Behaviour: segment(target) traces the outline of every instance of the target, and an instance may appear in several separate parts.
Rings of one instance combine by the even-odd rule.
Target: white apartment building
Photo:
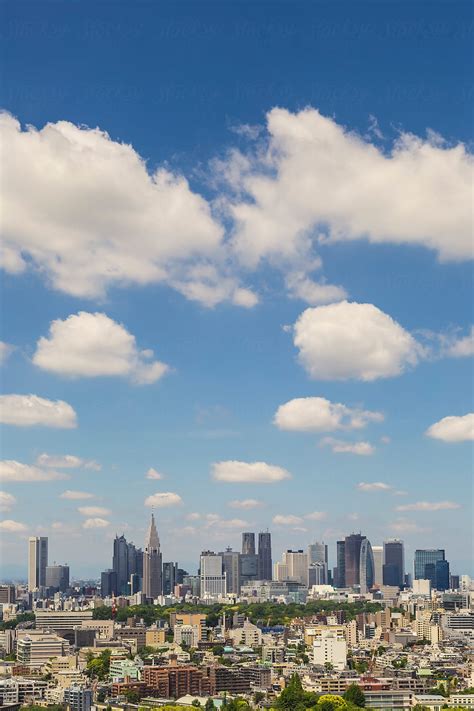
[[[340,671],[344,670],[347,664],[347,644],[345,638],[340,639],[334,631],[328,630],[318,639],[313,642],[313,660],[314,664],[322,666],[329,664],[336,670]]]
[[[33,668],[41,668],[48,662],[51,657],[58,657],[68,656],[70,651],[70,646],[67,640],[54,634],[39,630],[29,630],[27,634],[20,636],[17,641],[17,659],[18,663]]]
[[[0,706],[5,706],[9,704],[28,704],[43,700],[47,685],[47,681],[32,679],[27,679],[19,677],[0,680]]]
[[[226,575],[224,571],[223,560],[222,556],[214,553],[210,551],[206,551],[200,555],[200,592],[201,598],[221,598],[226,596]]]
[[[201,631],[199,625],[176,624],[174,630],[174,642],[180,645],[183,643],[189,647],[197,647],[201,636]]]
[[[232,640],[234,645],[244,645],[252,648],[261,646],[262,640],[262,634],[261,630],[247,619],[243,622],[243,626],[231,630],[229,635]]]

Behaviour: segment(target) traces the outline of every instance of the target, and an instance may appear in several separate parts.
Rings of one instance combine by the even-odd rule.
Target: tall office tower
[[[259,580],[272,580],[272,558],[271,537],[271,533],[268,531],[258,533],[258,576]]]
[[[336,556],[337,564],[335,572],[336,573],[335,577],[336,587],[340,588],[344,588],[346,585],[345,557],[345,540],[341,540],[336,543],[337,550],[336,551]]]
[[[28,545],[28,590],[31,591],[46,585],[46,568],[48,564],[48,537],[30,537]]]
[[[360,586],[361,592],[366,592],[372,588],[374,583],[374,559],[371,545],[367,538],[359,534],[352,534],[345,538],[345,584],[347,587]]]
[[[328,546],[322,542],[315,542],[308,545],[308,560],[309,564],[322,562],[328,564]]]
[[[143,584],[142,588],[146,598],[154,599],[162,594],[162,555],[160,549],[160,543],[155,523],[154,516],[152,512],[150,525],[145,544],[143,556]]]
[[[308,586],[308,555],[301,549],[296,551],[288,550],[283,553],[282,560],[283,566],[286,566],[288,573],[288,579],[296,581],[304,585]]]
[[[120,537],[116,535],[113,545],[113,560],[112,567],[116,574],[117,578],[117,587],[116,594],[125,594],[128,592],[129,570],[129,549],[127,541],[122,533]]]
[[[445,560],[441,560],[436,562],[435,567],[435,584],[436,590],[441,591],[445,591],[451,588],[450,579],[450,569],[449,562]]]
[[[128,543],[128,577],[130,580],[130,576],[136,574],[139,578],[143,578],[143,552],[141,548],[137,548],[133,543]]]
[[[372,548],[374,559],[374,584],[380,586],[383,584],[383,566],[384,560],[383,556],[384,550],[383,546],[372,546]]]
[[[163,562],[163,595],[170,595],[174,593],[174,589],[177,583],[178,571],[178,562]]]
[[[428,579],[426,575],[425,566],[431,564],[435,566],[438,561],[445,560],[445,549],[415,549],[414,566],[414,579]]]
[[[323,585],[327,583],[327,566],[325,562],[316,562],[310,564],[308,568],[308,587],[310,588],[314,585]]]
[[[210,551],[204,551],[200,557],[200,594],[201,598],[222,597],[226,595],[226,574],[224,569],[222,556]]]
[[[238,551],[234,551],[229,547],[223,552],[219,552],[219,554],[222,558],[224,571],[226,575],[226,592],[238,595],[241,587],[240,574],[241,565],[240,561],[241,555]]]
[[[69,583],[70,575],[69,566],[65,565],[54,565],[46,567],[46,587],[52,588],[56,591],[65,592],[69,587]]]
[[[384,556],[383,579],[384,584],[387,585],[402,587],[404,583],[404,546],[402,541],[397,539],[392,539],[384,542]]]
[[[255,534],[252,532],[242,532],[242,554],[249,555],[255,555],[256,550],[255,549]]]
[[[111,569],[101,572],[101,597],[104,598],[108,597],[112,597],[118,594],[117,575],[115,571]]]

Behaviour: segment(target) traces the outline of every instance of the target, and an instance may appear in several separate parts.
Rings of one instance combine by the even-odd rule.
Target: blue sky
[[[241,530],[271,528],[275,561],[283,550],[323,538],[333,547],[337,537],[361,529],[375,545],[394,535],[405,540],[408,571],[415,547],[445,547],[454,572],[472,572],[472,453],[465,421],[452,421],[428,437],[427,428],[449,416],[460,418],[472,411],[472,361],[467,337],[472,323],[472,285],[466,193],[472,162],[472,69],[469,59],[471,7],[460,2],[334,2],[212,3],[3,3],[3,63],[5,67],[1,105],[8,114],[1,127],[9,138],[5,269],[2,282],[2,341],[9,345],[2,369],[2,393],[65,402],[75,410],[77,427],[52,426],[24,424],[26,400],[6,401],[1,447],[5,464],[2,566],[6,576],[26,571],[26,536],[40,532],[50,536],[50,558],[71,563],[73,575],[95,575],[110,564],[112,536],[122,532],[141,545],[150,509],[144,499],[162,492],[179,496],[154,499],[164,557],[194,568],[201,548],[238,547]],[[324,425],[305,409],[283,427],[272,422],[279,407],[297,398],[323,398],[333,404],[304,401],[333,422]],[[223,466],[224,476],[239,476],[237,483],[212,479],[216,462],[266,463],[268,483],[248,483],[257,470]],[[43,453],[99,462],[101,470],[37,458]],[[384,415],[363,418],[363,428],[346,422],[354,410]],[[336,450],[362,442],[369,445],[364,454]],[[90,494],[88,499],[59,498],[67,489]],[[146,479],[149,467],[164,475],[162,479]],[[79,513],[78,507],[97,507],[107,512]],[[106,321],[75,315],[105,313]],[[385,361],[372,359],[381,343]],[[162,183],[149,178],[159,169]]]

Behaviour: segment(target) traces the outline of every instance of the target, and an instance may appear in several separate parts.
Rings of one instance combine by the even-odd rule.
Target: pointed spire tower
[[[160,548],[160,543],[153,512],[152,512],[150,525],[145,542],[145,546],[143,556],[143,592],[147,598],[154,599],[162,594],[162,556]]]

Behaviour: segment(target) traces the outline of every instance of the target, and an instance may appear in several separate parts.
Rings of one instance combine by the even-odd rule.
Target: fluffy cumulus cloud
[[[272,521],[275,525],[294,526],[299,525],[303,523],[303,519],[302,517],[290,514],[278,514],[273,517]]]
[[[50,324],[49,336],[40,338],[32,361],[40,368],[66,376],[84,376],[88,377],[109,376],[118,376],[127,377],[137,384],[150,384],[162,377],[169,370],[166,364],[153,360],[153,350],[139,350],[134,336],[128,332],[124,326],[116,322],[103,313],[94,313],[80,312],[63,320],[57,319]]]
[[[88,492],[81,491],[75,490],[67,490],[60,494],[60,498],[68,500],[85,500],[89,499],[94,498],[94,495]]]
[[[161,508],[171,507],[181,505],[183,501],[180,495],[172,492],[163,492],[159,493],[156,493],[147,497],[144,502],[146,507]]]
[[[431,438],[450,443],[456,443],[466,441],[474,440],[474,413],[469,413],[463,416],[447,416],[430,426],[425,434]]]
[[[228,505],[232,508],[239,509],[248,510],[260,507],[262,506],[262,502],[255,499],[250,498],[248,499],[238,500],[234,500],[230,501]]]
[[[101,470],[101,465],[94,460],[85,460],[73,455],[51,455],[46,453],[42,453],[37,458],[36,463],[38,466],[64,469],[73,468],[82,468],[90,470],[99,471]]]
[[[294,343],[298,350],[299,361],[313,379],[324,380],[342,380],[353,379],[368,381],[399,375],[409,366],[415,365],[423,352],[422,346],[398,323],[374,305],[343,301],[339,303],[307,309],[298,317],[293,329]]]
[[[461,336],[457,334],[454,335],[441,337],[441,354],[449,357],[459,358],[468,357],[474,355],[474,326],[471,326],[468,334],[464,336]]]
[[[42,482],[65,479],[69,478],[66,474],[52,470],[44,470],[35,466],[29,465],[13,460],[4,460],[0,462],[0,480],[14,482]]]
[[[152,480],[159,480],[163,479],[163,474],[162,474],[155,469],[153,468],[149,468],[146,473],[146,478]]]
[[[234,248],[244,262],[253,266],[265,257],[301,263],[313,255],[314,245],[321,241],[331,242],[364,238],[371,242],[421,245],[433,250],[444,260],[470,259],[472,255],[470,213],[473,161],[464,144],[450,145],[430,131],[425,139],[404,132],[400,135],[389,151],[384,151],[368,139],[346,129],[332,118],[323,116],[312,107],[295,113],[277,107],[267,114],[268,139],[265,147],[259,145],[256,153],[244,155],[234,151],[225,167],[225,175],[237,194],[230,208],[235,223]]]
[[[97,506],[82,506],[78,508],[78,512],[82,515],[87,517],[104,516],[110,515],[111,511],[105,507]]]
[[[84,529],[99,529],[108,527],[110,524],[110,522],[100,517],[96,517],[92,518],[89,518],[84,521],[82,525]]]
[[[342,453],[348,453],[363,456],[369,456],[375,453],[375,448],[371,443],[364,441],[351,442],[330,437],[325,437],[320,442],[320,446],[329,446],[333,452],[337,454]]]
[[[364,428],[369,422],[381,422],[384,418],[382,413],[363,410],[356,408],[351,408],[339,403],[333,403],[322,397],[295,398],[279,407],[274,418],[274,423],[279,429],[292,431],[311,432],[325,432],[344,429],[348,430]]]
[[[59,400],[53,401],[33,395],[22,395],[13,394],[0,396],[0,423],[18,426],[34,426],[38,425],[47,427],[68,429],[77,427],[77,417],[73,408],[66,402]]]
[[[7,492],[0,491],[0,511],[9,511],[16,503],[16,498],[11,494]]]
[[[395,510],[403,512],[409,511],[426,512],[435,512],[445,510],[453,510],[461,508],[460,504],[450,501],[431,502],[423,501],[397,506]]]
[[[212,469],[212,475],[215,480],[224,482],[235,483],[260,483],[269,484],[291,478],[290,473],[284,468],[262,462],[245,462],[230,460],[228,461],[221,461],[213,464]]]
[[[25,524],[12,520],[7,519],[0,521],[0,530],[5,533],[22,533],[28,530]]]
[[[3,204],[4,268],[13,273],[24,271],[30,263],[45,275],[54,288],[79,297],[100,297],[113,285],[167,283],[190,298],[211,306],[226,298],[246,306],[252,305],[250,292],[241,291],[236,279],[227,276],[208,263],[211,257],[222,263],[223,229],[213,217],[208,202],[191,190],[186,179],[162,167],[150,173],[145,162],[131,146],[113,140],[103,131],[62,121],[46,124],[40,131],[29,125],[24,131],[14,116],[4,113],[0,121],[1,141],[6,148],[4,158]]]

